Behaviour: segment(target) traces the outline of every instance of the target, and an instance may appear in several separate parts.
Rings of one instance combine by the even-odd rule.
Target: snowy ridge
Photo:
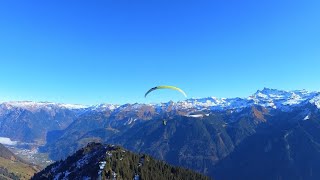
[[[108,104],[99,104],[97,105],[89,106],[88,109],[94,111],[104,111],[106,109],[113,111],[114,110],[120,107],[118,106],[120,105]]]
[[[188,109],[197,110],[238,110],[255,105],[263,106],[267,108],[278,109],[285,111],[290,111],[291,108],[309,103],[316,105],[320,110],[320,92],[312,92],[305,90],[300,90],[288,91],[266,88],[259,90],[252,95],[246,98],[218,98],[214,97],[202,98],[193,98],[185,100],[185,101],[161,103],[157,104],[141,104],[137,103],[133,104],[116,105],[112,104],[100,104],[91,106],[45,102],[20,101],[10,102],[5,102],[0,104],[0,116],[1,114],[1,109],[5,109],[20,108],[35,111],[45,108],[49,110],[56,107],[74,110],[99,111],[100,112],[107,110],[117,113],[125,111],[132,111],[130,112],[138,111],[147,107],[152,107],[158,113],[170,110],[170,111],[185,110],[190,110]]]
[[[213,97],[198,99],[189,99],[185,101],[177,102],[181,108],[195,108],[199,109],[204,108],[208,108],[212,110],[227,110],[234,109],[232,110],[242,109],[253,105],[257,105],[262,106],[268,108],[279,109],[285,111],[289,111],[293,107],[309,103],[313,104],[320,108],[320,92],[311,92],[304,90],[287,91],[265,88],[263,90],[259,90],[254,94],[246,98],[217,98]]]
[[[40,109],[44,109],[61,108],[68,109],[72,110],[83,109],[90,107],[89,106],[77,104],[64,104],[60,103],[44,102],[23,101],[11,101],[9,102],[5,102],[1,104],[0,105],[2,107],[7,108],[5,109],[19,108],[28,110],[33,111]]]
[[[320,108],[320,95],[319,95],[315,97],[309,101],[311,103],[316,105],[319,110]]]

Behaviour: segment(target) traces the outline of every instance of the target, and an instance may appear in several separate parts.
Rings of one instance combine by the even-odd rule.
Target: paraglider
[[[181,89],[177,87],[173,86],[169,86],[165,85],[166,86],[157,86],[152,88],[145,93],[145,97],[147,97],[147,95],[153,91],[160,89],[169,89],[178,91],[184,95],[186,97],[187,97],[186,93]]]
[[[181,89],[177,87],[173,86],[161,85],[163,86],[157,86],[150,89],[145,93],[145,97],[146,99],[147,95],[153,91],[160,89],[169,89],[177,91],[184,95],[186,97],[187,97],[186,93]],[[163,125],[166,126],[167,122],[167,120],[163,120]]]
[[[167,123],[167,121],[165,120],[163,120],[163,125],[166,125]]]

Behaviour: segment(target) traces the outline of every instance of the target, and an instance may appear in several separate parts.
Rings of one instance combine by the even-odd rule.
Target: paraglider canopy
[[[152,88],[145,93],[145,97],[147,97],[147,95],[153,91],[160,89],[169,89],[178,91],[184,95],[186,97],[187,97],[186,93],[181,89],[177,87],[173,86],[169,86],[165,85],[163,86],[157,86]]]

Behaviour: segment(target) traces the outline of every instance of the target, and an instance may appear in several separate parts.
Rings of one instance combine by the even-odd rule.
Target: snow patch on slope
[[[319,110],[320,108],[320,95],[319,95],[315,97],[309,101],[311,103],[316,105]]]

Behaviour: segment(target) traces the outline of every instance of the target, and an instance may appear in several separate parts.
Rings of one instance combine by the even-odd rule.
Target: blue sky
[[[95,1],[32,1],[4,1],[0,3],[0,101],[19,100],[50,101],[56,102],[90,104],[105,103],[164,102],[170,100],[182,100],[183,96],[171,91],[159,91],[146,99],[142,96],[150,88],[157,85],[176,85],[185,90],[189,97],[205,97],[209,96],[224,97],[245,97],[264,87],[278,88],[287,90],[298,89],[319,90],[320,64],[320,1],[306,1],[278,0],[258,1],[254,0],[242,1],[237,0],[183,1],[156,0],[140,1],[107,0]]]

